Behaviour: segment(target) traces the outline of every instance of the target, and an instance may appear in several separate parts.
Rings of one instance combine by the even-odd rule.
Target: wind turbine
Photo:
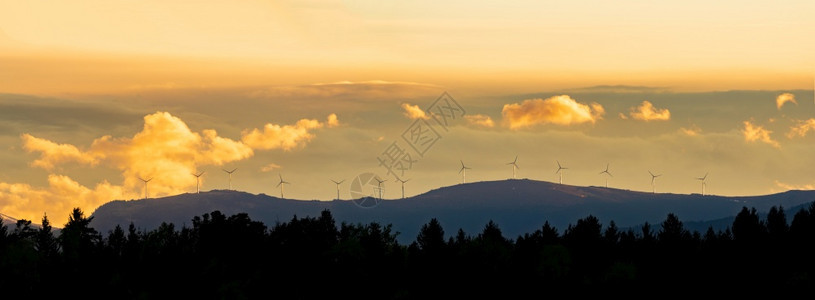
[[[516,156],[514,160],[514,161],[507,163],[507,165],[512,165],[513,167],[512,172],[513,170],[513,174],[512,178],[515,179],[516,175],[516,169],[519,169],[517,162],[518,156]]]
[[[459,172],[463,177],[463,183],[466,183],[466,169],[470,169],[472,168],[466,167],[463,163],[463,161],[459,161],[461,162],[461,168]]]
[[[281,195],[281,199],[284,199],[283,189],[283,185],[286,184],[291,184],[288,182],[283,180],[282,176],[280,173],[279,176],[280,180],[277,186],[280,187]]]
[[[705,193],[706,183],[706,178],[708,174],[706,171],[706,173],[703,177],[695,178],[698,180],[702,181],[702,194],[704,197]]]
[[[144,199],[146,199],[148,198],[147,187],[147,183],[152,180],[152,178],[148,179],[144,179],[140,177],[139,178],[140,180],[144,182]]]
[[[611,173],[609,171],[609,164],[607,164],[607,166],[605,170],[599,173],[600,174],[607,174],[605,187],[608,188],[608,177],[613,177]]]
[[[402,195],[402,199],[406,198],[405,197],[404,192],[404,184],[411,179],[403,180],[399,179],[399,180],[401,183]]]
[[[662,176],[662,174],[656,175],[654,175],[650,170],[648,171],[652,178],[651,182],[652,188],[652,193],[655,193],[655,180],[657,177]]]
[[[232,174],[237,168],[232,169],[234,170],[228,171],[225,169],[221,169],[225,172],[229,174],[229,190],[232,190],[231,179]]]
[[[382,189],[381,184],[388,180],[383,180],[378,177],[375,177],[375,180],[378,182],[377,189],[379,193],[379,199],[382,200]]]
[[[338,182],[338,181],[331,180],[332,182],[336,184],[337,192],[337,200],[341,199],[340,198],[340,196],[339,185],[345,181],[345,179],[342,180]]]
[[[560,174],[560,184],[562,184],[563,172],[561,171],[569,168],[563,167],[562,167],[558,160],[557,162],[558,168],[556,172]]]
[[[196,193],[200,193],[200,178],[204,173],[204,171],[203,171],[198,174],[193,174],[195,173],[191,174],[197,178],[197,189]]]

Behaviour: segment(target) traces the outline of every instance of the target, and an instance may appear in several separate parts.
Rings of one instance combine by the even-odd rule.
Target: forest
[[[562,229],[552,227],[544,219],[539,230],[512,237],[503,235],[499,224],[489,221],[479,233],[443,228],[439,219],[428,219],[411,244],[400,244],[390,224],[338,224],[327,209],[318,216],[298,217],[271,225],[251,220],[247,214],[225,215],[218,211],[192,217],[190,227],[164,223],[154,230],[142,230],[134,223],[103,233],[92,228],[92,218],[76,207],[58,234],[44,215],[41,228],[32,226],[30,220],[20,220],[13,224],[0,224],[0,290],[3,295],[41,299],[73,295],[88,299],[313,299],[340,296],[358,299],[501,298],[553,298],[609,295],[692,297],[703,295],[746,295],[811,293],[815,277],[815,201],[788,220],[783,207],[774,207],[762,218],[754,208],[743,207],[727,230],[688,231],[675,214],[668,214],[660,224],[644,224],[636,229],[621,229],[611,220],[605,223],[590,214]]]

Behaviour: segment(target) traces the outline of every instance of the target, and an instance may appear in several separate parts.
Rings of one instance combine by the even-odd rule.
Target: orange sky
[[[520,155],[519,177],[555,181],[555,159],[571,167],[563,181],[580,185],[600,185],[598,174],[610,162],[614,187],[650,191],[647,171],[662,172],[659,191],[683,193],[699,192],[694,178],[710,171],[709,192],[726,195],[760,194],[815,186],[809,170],[815,115],[815,1],[660,1],[408,1],[182,1],[14,1],[0,0],[0,149],[0,213],[38,221],[46,210],[58,225],[75,205],[90,211],[109,200],[142,198],[145,191],[140,177],[157,176],[148,190],[152,197],[192,191],[197,183],[188,173],[204,171],[203,190],[224,187],[224,168],[239,168],[233,176],[239,190],[277,195],[274,181],[281,173],[288,178],[287,197],[328,200],[337,192],[329,179],[350,179],[361,171],[380,172],[375,158],[415,120],[433,121],[427,106],[446,90],[468,110],[415,170],[408,195],[458,183],[459,160],[468,163],[467,181],[506,179],[506,162]]]

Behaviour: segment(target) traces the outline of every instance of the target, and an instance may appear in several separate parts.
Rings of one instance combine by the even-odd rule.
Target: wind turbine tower
[[[148,179],[144,179],[140,177],[139,178],[140,180],[144,182],[144,199],[148,199],[148,196],[147,183],[152,180],[152,178]]]
[[[604,171],[603,171],[598,174],[603,174],[605,173],[607,175],[605,183],[605,187],[608,188],[608,179],[609,177],[613,177],[611,173],[609,171],[609,164],[607,164],[607,166]]]
[[[232,173],[236,171],[237,168],[232,169],[234,170],[229,171],[225,169],[223,169],[223,171],[229,174],[229,190],[232,190],[232,186],[231,181],[232,181],[231,176],[232,178]]]
[[[556,161],[558,166],[558,168],[556,172],[556,174],[559,173],[560,177],[560,184],[562,184],[563,175],[563,171],[561,171],[569,168],[564,167],[563,168],[559,162],[560,161]]]
[[[403,200],[405,197],[404,188],[404,184],[411,179],[403,180],[399,179],[400,183],[401,181],[402,198]]]
[[[339,185],[345,181],[344,179],[340,181],[336,181],[332,180],[331,181],[336,184],[337,194],[337,198],[335,199],[339,200],[340,198],[340,194]]]
[[[705,195],[706,183],[706,178],[708,174],[707,172],[703,177],[696,178],[696,179],[701,181],[702,183],[702,193],[703,197]]]
[[[463,163],[463,161],[459,161],[461,162],[461,168],[459,172],[461,175],[462,173],[463,183],[466,183],[466,170],[472,168],[466,167]]]
[[[278,184],[277,183],[277,187],[280,187],[281,197],[281,199],[284,199],[283,188],[284,184],[289,184],[289,182],[283,180],[281,173],[280,175],[279,173],[279,178],[280,180]]]
[[[193,174],[195,173],[191,174],[196,177],[197,184],[196,187],[196,193],[200,193],[200,178],[204,173],[204,171],[203,171],[198,174]]]
[[[656,175],[654,174],[650,171],[648,171],[649,173],[652,177],[651,183],[652,187],[652,193],[655,193],[655,179],[658,177],[662,176],[662,174]]]
[[[516,177],[516,169],[520,169],[519,168],[517,164],[518,156],[516,156],[514,160],[514,161],[507,163],[507,165],[512,165],[512,170],[513,172],[512,179],[515,179]]]
[[[388,180],[383,180],[378,177],[375,177],[375,180],[378,182],[377,189],[379,195],[378,197],[381,201],[382,199],[383,188],[381,186],[381,184]]]

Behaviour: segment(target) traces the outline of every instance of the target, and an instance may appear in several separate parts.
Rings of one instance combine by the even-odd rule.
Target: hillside
[[[579,219],[591,215],[596,216],[605,226],[612,220],[621,228],[634,227],[645,222],[657,224],[663,221],[668,213],[674,213],[693,230],[701,231],[711,225],[718,230],[730,225],[720,220],[735,216],[743,206],[765,212],[773,206],[783,206],[786,210],[812,202],[815,197],[815,191],[791,191],[775,194],[744,197],[729,197],[692,194],[649,193],[601,187],[580,187],[533,180],[502,180],[462,184],[436,189],[410,198],[394,200],[384,200],[376,207],[362,208],[352,200],[314,201],[283,199],[263,194],[258,195],[238,191],[216,190],[195,194],[189,193],[162,198],[126,201],[122,200],[112,201],[94,210],[92,226],[105,234],[117,224],[127,227],[131,222],[141,229],[153,229],[165,221],[180,226],[190,225],[192,217],[218,210],[227,215],[245,212],[252,218],[272,226],[278,221],[288,221],[293,217],[317,216],[322,210],[329,209],[338,222],[392,224],[399,235],[400,241],[414,241],[420,226],[437,217],[449,237],[460,228],[469,234],[477,234],[489,220],[495,221],[507,237],[513,238],[520,234],[529,233],[539,228],[547,221],[561,232]],[[793,213],[788,212],[788,219],[792,218]]]

